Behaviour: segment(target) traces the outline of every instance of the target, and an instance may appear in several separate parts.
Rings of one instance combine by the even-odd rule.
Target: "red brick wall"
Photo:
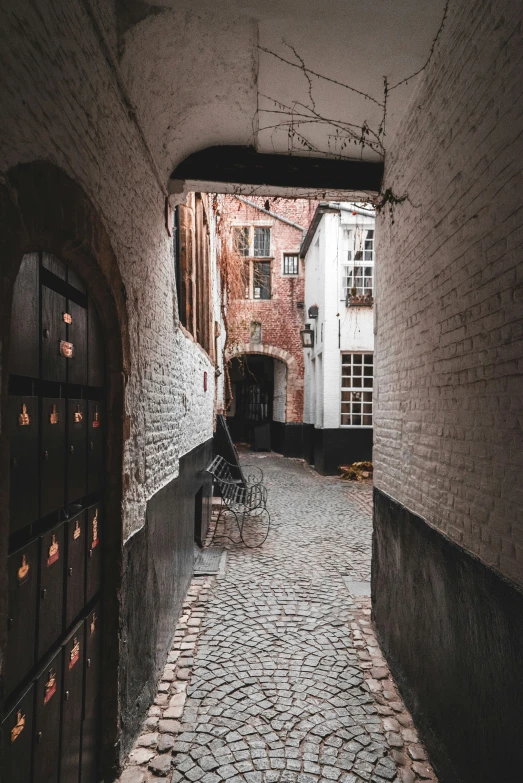
[[[304,324],[304,310],[298,308],[297,303],[304,301],[304,262],[299,260],[299,273],[297,277],[283,275],[283,252],[299,252],[303,236],[302,231],[231,196],[225,198],[222,213],[227,225],[264,223],[271,226],[271,288],[272,298],[268,300],[252,300],[252,283],[249,292],[251,298],[232,302],[228,309],[228,351],[231,356],[243,352],[268,354],[287,362],[287,393],[286,422],[301,422],[303,418],[303,354],[301,345],[300,332]],[[271,199],[268,206],[271,211],[307,229],[312,219],[317,203],[306,199]],[[250,331],[252,322],[261,322],[262,344],[251,344]],[[261,197],[248,199],[263,208],[267,200]]]

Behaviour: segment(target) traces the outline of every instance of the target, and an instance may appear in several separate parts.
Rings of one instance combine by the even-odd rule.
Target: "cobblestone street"
[[[370,622],[371,503],[372,486],[319,476],[302,462],[274,456],[248,456],[263,469],[268,490],[272,525],[268,539],[261,549],[249,549],[215,537],[215,545],[228,549],[225,572],[215,577],[196,577],[191,585],[158,693],[121,778],[122,783],[140,783],[159,777],[172,781],[275,783],[281,781],[308,783],[335,781],[342,783],[436,780],[378,647]]]

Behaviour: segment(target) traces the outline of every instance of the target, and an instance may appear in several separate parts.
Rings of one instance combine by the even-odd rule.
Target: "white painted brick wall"
[[[307,319],[314,325],[316,334],[314,350],[304,352],[311,355],[305,363],[305,421],[326,428],[339,428],[341,405],[341,351],[373,351],[374,345],[373,322],[373,308],[346,307],[342,286],[342,265],[344,261],[340,252],[340,215],[329,212],[323,216],[306,256],[305,313],[313,303],[319,306],[319,316],[317,320]],[[357,216],[358,225],[374,226],[374,219]],[[356,219],[351,220],[344,215],[344,226],[356,226]],[[316,358],[316,370],[313,378],[311,367],[312,357]],[[314,395],[318,405],[312,405]],[[315,396],[311,389],[316,383]],[[318,377],[321,366],[322,380]]]
[[[121,97],[114,76],[80,0],[37,4],[22,0],[3,12],[0,33],[2,110],[0,114],[0,173],[21,162],[51,160],[79,182],[100,213],[111,238],[126,289],[131,349],[131,371],[126,393],[126,412],[131,416],[131,437],[126,443],[123,469],[128,478],[128,489],[124,498],[124,539],[143,525],[146,501],[177,474],[179,457],[213,435],[213,368],[206,355],[177,329],[172,245],[164,226],[164,197]],[[203,391],[203,371],[209,372],[208,392]]]
[[[375,440],[376,485],[510,578],[523,584],[523,494],[522,435],[523,365],[522,166],[521,121],[522,93],[521,3],[499,0],[495,3],[467,0],[450,3],[448,19],[431,65],[424,74],[397,141],[387,157],[385,184],[398,195],[409,194],[410,202],[395,207],[393,225],[386,210],[378,221],[378,320]]]
[[[274,385],[273,408],[273,421],[286,422],[286,408],[287,386],[287,368],[284,362],[276,360],[274,362]]]

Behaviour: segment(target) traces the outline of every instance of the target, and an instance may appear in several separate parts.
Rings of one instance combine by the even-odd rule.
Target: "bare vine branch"
[[[306,71],[309,76],[313,76],[319,79],[336,85],[353,92],[374,103],[382,108],[383,104],[378,101],[371,95],[330,77],[327,77],[312,70],[301,64],[304,61],[300,58],[299,64],[287,59],[273,51],[259,45],[259,50],[271,55],[282,62],[293,67]],[[287,45],[285,41],[282,42]]]
[[[388,89],[389,92],[406,83],[425,70],[431,61],[434,53],[437,42],[443,30],[447,18],[450,0],[446,0],[444,11],[440,25],[432,42],[427,59],[423,66],[409,76],[403,79],[389,88]]]

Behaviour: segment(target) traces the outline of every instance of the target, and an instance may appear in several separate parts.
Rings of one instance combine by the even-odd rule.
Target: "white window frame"
[[[374,351],[342,351],[340,358],[340,428],[360,428],[373,429],[373,423]],[[365,375],[364,367],[372,367],[372,374]],[[363,423],[363,416],[371,416],[371,423]],[[350,364],[343,361],[346,356],[351,356]],[[367,356],[372,357],[372,364],[364,361]],[[355,373],[353,369],[361,367],[361,374]],[[353,418],[360,418],[360,423],[353,423]],[[365,386],[364,384],[369,378],[372,384]],[[361,363],[353,359],[361,356]],[[349,383],[344,386],[344,379],[349,379]],[[350,367],[350,372],[343,371]],[[349,416],[349,423],[345,420]],[[360,380],[362,385],[357,385]]]
[[[354,288],[356,289],[356,296],[363,296],[374,297],[375,238],[375,227],[356,226],[343,229],[349,234],[348,246],[343,253],[347,255],[342,260],[341,268],[342,274],[342,300],[348,302]],[[362,256],[361,260],[355,258],[360,252]],[[361,284],[355,284],[355,279],[361,280]],[[372,237],[368,237],[369,230],[373,232]],[[366,246],[368,242],[372,243],[370,247]]]

